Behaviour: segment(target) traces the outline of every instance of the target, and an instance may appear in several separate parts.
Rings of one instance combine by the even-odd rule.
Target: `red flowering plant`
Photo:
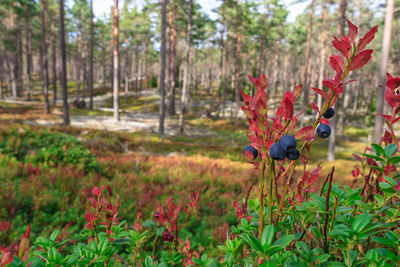
[[[267,79],[264,75],[256,79],[250,76],[250,80],[254,83],[256,90],[254,97],[246,94],[242,90],[243,104],[242,109],[249,122],[249,139],[251,148],[244,151],[245,156],[249,158],[256,167],[261,169],[259,201],[259,236],[264,228],[264,188],[265,170],[268,166],[268,224],[277,224],[290,184],[293,184],[295,169],[299,159],[306,164],[310,147],[315,138],[314,133],[316,129],[319,136],[325,138],[330,135],[329,121],[326,117],[327,112],[335,103],[342,92],[344,86],[354,80],[346,81],[347,75],[353,71],[362,67],[370,60],[373,51],[365,48],[373,39],[378,27],[374,26],[364,37],[358,39],[358,28],[347,20],[349,28],[348,35],[338,38],[334,35],[333,45],[341,54],[330,56],[329,63],[336,76],[332,79],[328,78],[323,80],[323,85],[327,88],[327,92],[319,88],[311,87],[315,92],[320,95],[325,101],[321,108],[314,103],[310,103],[312,108],[318,115],[312,126],[306,126],[296,131],[297,122],[303,111],[297,114],[294,113],[294,103],[302,93],[302,85],[298,85],[291,91],[285,93],[280,105],[274,113],[275,117],[269,116],[267,104],[268,97],[266,91],[268,84]],[[295,199],[304,199],[302,195],[305,191],[305,187],[309,188],[316,180],[316,170],[310,172],[304,171],[304,177],[298,184],[298,193]],[[277,202],[277,209],[273,219],[274,198]],[[256,153],[251,149],[256,149],[260,156],[260,161],[255,160]],[[297,142],[301,143],[300,149],[296,149]],[[280,180],[283,186],[283,190],[279,190]]]

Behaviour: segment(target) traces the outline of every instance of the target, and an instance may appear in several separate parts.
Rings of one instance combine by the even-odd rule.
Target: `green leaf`
[[[365,258],[371,261],[377,262],[378,258],[378,251],[377,253],[376,249],[372,249],[368,250],[365,256]]]
[[[387,164],[391,164],[391,163],[395,164],[400,163],[400,156],[395,156],[393,157],[392,157],[387,160]]]
[[[105,251],[109,243],[109,241],[107,237],[104,236],[100,238],[98,246],[98,251],[100,255],[104,255],[103,254]]]
[[[351,229],[357,233],[359,233],[370,223],[372,219],[372,215],[367,213],[365,214],[360,215],[353,220],[351,225]]]
[[[253,236],[248,234],[243,234],[242,236],[245,241],[256,251],[259,252],[263,252],[263,250],[261,244],[259,240]]]
[[[330,254],[322,254],[317,256],[315,262],[313,263],[320,264],[326,262],[331,256]]]
[[[50,236],[50,240],[54,242],[55,242],[56,239],[60,232],[60,230],[57,230],[53,232]]]
[[[377,156],[380,156],[384,154],[384,149],[379,145],[374,143],[372,144],[371,145],[372,149],[373,149]]]
[[[390,184],[386,182],[380,182],[379,184],[380,188],[384,191],[386,190],[387,191],[391,191],[393,190],[393,186]]]
[[[369,167],[376,170],[380,172],[384,172],[384,168],[382,167],[376,166],[368,165]]]
[[[385,246],[392,247],[390,248],[396,249],[397,247],[395,243],[394,243],[390,240],[386,238],[380,237],[372,237],[372,240],[376,242]]]
[[[370,158],[383,162],[385,162],[385,160],[380,157],[374,155],[363,153],[361,154],[364,155],[366,157]]]
[[[384,150],[384,156],[385,158],[389,158],[391,156],[397,151],[397,147],[396,144],[392,143],[392,144],[387,145]]]
[[[295,238],[293,234],[289,235],[287,235],[280,238],[273,244],[274,246],[277,245],[282,246],[280,247],[284,248],[290,244]]]
[[[311,251],[309,247],[306,243],[302,241],[298,241],[297,243],[296,241],[296,247],[299,254],[300,255],[305,259],[308,261],[310,261],[311,255]]]
[[[268,225],[264,228],[261,239],[261,243],[263,247],[264,250],[270,246],[271,245],[274,238],[275,234],[274,226],[272,225]]]
[[[392,177],[384,176],[384,179],[392,185],[393,187],[397,185],[397,183],[394,179],[390,178]]]

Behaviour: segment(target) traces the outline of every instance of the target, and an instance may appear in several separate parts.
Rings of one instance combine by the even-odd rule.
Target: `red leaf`
[[[293,102],[291,102],[288,98],[284,98],[284,102],[286,114],[287,118],[284,119],[290,119],[293,115]]]
[[[329,120],[324,118],[321,118],[320,121],[321,124],[325,124],[329,125]]]
[[[257,90],[265,90],[268,84],[267,77],[266,79],[265,75],[261,75],[263,76],[258,77],[256,81],[255,80],[255,85]]]
[[[9,251],[8,251],[4,253],[1,258],[0,266],[5,266],[11,263],[12,261],[13,263],[13,256],[11,252]]]
[[[254,86],[256,83],[256,79],[253,77],[249,75],[248,74],[248,78],[252,81],[250,82],[253,82]]]
[[[299,84],[301,85],[297,85],[293,90],[293,94],[295,98],[299,97],[302,91],[303,85]]]
[[[311,87],[316,93],[320,95],[327,100],[329,99],[328,95],[322,90],[318,88],[312,87]]]
[[[384,117],[386,121],[387,120],[389,121],[393,118],[390,116],[385,114],[379,113],[375,115],[380,115]]]
[[[300,140],[307,140],[312,139],[312,138],[314,134],[314,130],[312,126],[306,126],[301,129],[295,134],[295,139]]]
[[[386,101],[392,108],[396,107],[399,103],[399,99],[391,89],[386,88],[385,93],[385,97]]]
[[[313,101],[311,104],[311,106],[313,110],[318,112],[319,113],[320,113],[319,108]]]
[[[368,44],[374,39],[374,36],[378,29],[378,25],[376,25],[367,33],[366,33],[364,37],[359,40],[357,47],[357,51],[359,51],[363,50],[366,46]]]
[[[385,144],[386,145],[393,143],[393,138],[390,132],[386,130],[385,129],[385,133],[383,137],[382,136],[382,140]]]
[[[345,64],[343,58],[339,55],[332,55],[329,59],[329,63],[332,68],[333,69],[337,72],[342,72],[344,70],[345,66]]]
[[[353,153],[352,155],[357,161],[362,162],[362,158],[357,154]]]
[[[251,104],[250,103],[250,99],[251,101],[252,97],[246,94],[241,90],[240,90],[243,100],[243,102],[247,105]]]
[[[388,72],[387,76],[388,80],[386,84],[390,89],[394,90],[398,87],[400,86],[400,77],[397,77],[393,78]]]
[[[347,19],[346,18],[349,28],[348,37],[350,41],[354,44],[355,42],[356,37],[357,39],[358,33],[358,27],[357,27],[353,24]]]
[[[355,56],[350,64],[350,70],[355,70],[360,68],[364,66],[370,59],[373,52],[373,50],[372,49],[368,49],[360,52]]]
[[[333,79],[327,78],[323,80],[323,85],[327,87],[328,88],[332,89],[336,88],[335,81]]]
[[[400,183],[398,184],[394,187],[395,192],[396,191],[400,191]]]
[[[264,89],[260,89],[256,91],[254,99],[256,103],[260,100],[261,100],[265,103],[267,103],[268,96],[267,95],[267,94]]]
[[[350,43],[350,41],[346,36],[342,36],[339,40],[336,36],[332,36],[334,37],[334,40],[332,42],[333,46],[346,58],[349,59],[352,53],[352,47]]]

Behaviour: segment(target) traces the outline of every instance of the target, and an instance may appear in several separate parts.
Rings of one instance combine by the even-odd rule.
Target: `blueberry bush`
[[[352,71],[362,68],[370,59],[373,51],[365,48],[373,40],[377,29],[377,25],[361,38],[358,38],[358,28],[349,21],[349,32],[347,36],[334,37],[333,44],[340,54],[330,56],[329,63],[335,73],[334,79],[327,78],[323,82],[324,88],[312,88],[325,100],[320,108],[312,102],[311,106],[317,115],[313,123],[300,129],[297,124],[302,112],[295,115],[293,105],[301,95],[301,85],[285,93],[276,111],[268,113],[267,77],[263,76],[256,78],[250,77],[256,88],[254,96],[242,94],[244,104],[242,108],[249,122],[249,145],[243,149],[243,154],[259,173],[258,198],[250,199],[250,192],[244,200],[232,202],[239,221],[226,230],[226,239],[213,250],[192,246],[191,239],[185,234],[199,211],[198,203],[201,196],[196,192],[184,196],[187,201],[179,203],[172,197],[165,199],[165,204],[153,207],[151,217],[146,220],[138,212],[135,220],[126,221],[121,217],[119,211],[123,204],[109,185],[93,187],[86,200],[87,207],[84,213],[85,229],[81,232],[87,239],[78,241],[65,235],[61,230],[33,238],[30,224],[19,241],[10,247],[1,247],[1,266],[239,266],[398,266],[400,259],[400,187],[398,169],[400,163],[399,146],[393,127],[400,118],[400,77],[388,76],[385,93],[386,102],[392,109],[391,114],[377,114],[385,118],[387,128],[380,144],[372,144],[363,151],[353,155],[360,165],[351,172],[354,180],[351,186],[335,184],[335,166],[326,174],[322,173],[322,162],[314,169],[309,169],[308,160],[313,142],[318,138],[327,138],[331,132],[329,119],[336,115],[333,106],[349,81],[345,79]],[[1,147],[17,160],[24,159],[28,153],[24,145],[15,146],[15,142],[3,138]],[[9,143],[20,149],[9,149]]]

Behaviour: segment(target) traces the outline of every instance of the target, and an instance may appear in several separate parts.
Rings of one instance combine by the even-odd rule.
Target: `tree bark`
[[[169,17],[168,21],[169,31],[169,51],[168,74],[168,93],[167,110],[169,115],[175,114],[175,87],[176,65],[176,44],[177,40],[176,38],[177,34],[176,27],[176,15],[177,9],[176,5],[173,0],[169,0]]]
[[[394,0],[387,0],[386,13],[383,39],[382,46],[382,54],[380,70],[379,75],[379,84],[377,88],[377,96],[376,113],[383,113],[384,103],[384,87],[380,87],[385,85],[387,68],[390,50],[391,38],[392,26],[394,10]],[[384,118],[381,116],[375,116],[374,135],[374,142],[379,144],[381,140],[384,123]]]
[[[67,78],[66,67],[66,59],[65,40],[65,36],[64,15],[64,0],[60,0],[59,2],[60,14],[59,13],[60,19],[60,39],[61,61],[61,75],[60,80],[61,86],[63,93],[63,125],[69,125],[70,123],[69,111],[68,102]]]
[[[42,42],[43,56],[42,60],[43,66],[42,64],[43,74],[44,91],[45,105],[45,111],[48,115],[50,112],[50,108],[48,94],[49,86],[48,65],[48,53],[47,48],[48,50],[46,35],[46,28],[47,24],[46,20],[47,4],[45,0],[41,0],[41,11],[42,33]]]
[[[179,131],[182,135],[184,132],[184,115],[186,112],[188,99],[187,94],[188,96],[189,78],[190,59],[191,47],[191,39],[192,17],[192,10],[193,0],[189,0],[188,5],[188,22],[187,26],[186,47],[186,58],[184,72],[183,86],[182,90],[181,103],[179,121]]]
[[[118,25],[119,19],[118,0],[114,0],[113,17],[113,28],[112,32],[113,38],[113,117],[115,121],[119,121],[120,119],[119,108],[119,39],[118,41],[119,35],[119,27]]]
[[[90,3],[90,36],[89,63],[89,109],[92,110],[93,108],[93,85],[94,81],[93,72],[94,64],[93,66],[94,54],[94,24],[93,20],[94,16],[93,9],[93,0],[91,0]]]
[[[309,84],[308,78],[310,70],[310,65],[309,63],[311,51],[311,42],[313,21],[314,5],[315,0],[312,0],[310,7],[309,14],[309,21],[307,35],[307,44],[305,54],[305,67],[303,81],[304,81],[303,94],[302,105],[302,109],[305,110],[309,104]],[[304,113],[301,117],[300,125],[302,125],[299,127],[303,127],[303,126],[305,115]]]
[[[26,9],[25,11],[27,14],[25,18],[25,22],[26,28],[25,36],[26,40],[25,47],[26,54],[25,55],[26,57],[25,62],[26,60],[25,69],[25,75],[27,79],[27,85],[28,101],[30,101],[32,97],[32,83],[31,85],[32,77],[31,71],[32,61],[32,46],[31,29],[30,14]]]
[[[164,107],[165,101],[165,73],[166,57],[165,53],[166,47],[166,8],[167,0],[162,0],[162,6],[161,15],[162,19],[161,28],[161,36],[160,67],[160,93],[161,99],[160,97],[159,116],[159,126],[158,133],[160,137],[164,137],[164,123],[165,111]]]
[[[53,13],[54,12],[51,12],[52,16],[51,17],[51,38],[52,58],[52,81],[53,101],[53,106],[56,106],[57,96],[57,83],[56,56],[56,42],[55,23],[55,19]]]

